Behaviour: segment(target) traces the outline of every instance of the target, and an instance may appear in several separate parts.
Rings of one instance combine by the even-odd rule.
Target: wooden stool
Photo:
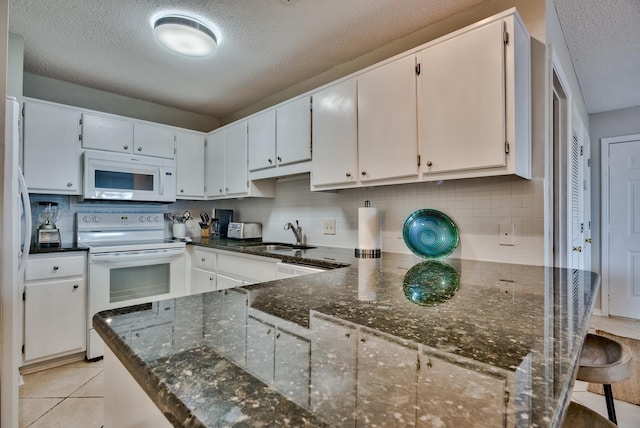
[[[615,424],[617,424],[613,397],[611,387],[611,383],[618,382],[627,378],[631,375],[631,363],[632,355],[630,349],[625,345],[619,342],[600,335],[588,334],[586,337],[579,362],[579,367],[577,375],[577,379],[586,382],[603,384],[609,420]]]
[[[615,428],[616,424],[608,420],[596,412],[575,402],[571,402],[565,415],[564,421],[562,425],[563,428]]]

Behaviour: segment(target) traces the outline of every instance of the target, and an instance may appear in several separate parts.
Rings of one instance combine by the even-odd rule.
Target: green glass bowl
[[[411,301],[422,306],[430,306],[442,303],[450,299],[455,294],[459,287],[459,274],[454,268],[447,264],[439,261],[432,260],[419,263],[411,268],[405,275],[403,281],[403,290],[406,297]]]
[[[459,243],[459,232],[454,222],[445,214],[437,210],[431,209],[423,209],[413,212],[405,221],[403,227],[403,239],[410,251],[419,257],[429,260],[439,259],[450,255],[455,249]]]

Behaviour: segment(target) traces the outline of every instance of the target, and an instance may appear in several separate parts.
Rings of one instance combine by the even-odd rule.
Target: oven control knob
[[[92,220],[94,223],[98,223],[99,222],[99,218],[98,216],[94,216],[93,215]]]
[[[139,221],[141,223],[143,223],[145,220],[144,216],[140,216]]]
[[[160,221],[160,220],[159,216],[155,216],[154,218],[154,222],[156,222],[156,223]]]
[[[153,221],[151,216],[149,216],[145,219],[149,222],[152,222]]]
[[[83,218],[83,222],[87,223],[91,221],[90,217],[88,216],[84,216]]]

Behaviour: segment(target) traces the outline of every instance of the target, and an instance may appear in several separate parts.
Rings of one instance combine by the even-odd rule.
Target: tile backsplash
[[[410,253],[402,238],[402,228],[405,220],[413,211],[424,208],[438,209],[451,217],[460,230],[461,241],[453,256],[470,259],[542,265],[544,258],[543,179],[526,180],[510,176],[374,187],[311,193],[308,175],[276,182],[276,198],[250,198],[219,201],[181,201],[171,204],[83,202],[74,197],[55,195],[31,195],[33,208],[40,201],[51,201],[60,203],[58,224],[63,242],[75,242],[75,213],[79,211],[102,212],[120,210],[130,212],[182,212],[188,208],[196,220],[202,211],[210,212],[212,208],[235,209],[235,220],[262,222],[264,241],[294,242],[295,238],[290,230],[284,230],[285,223],[299,221],[307,244],[351,248],[356,248],[358,241],[358,209],[367,200],[378,209],[381,249],[388,252]],[[514,225],[515,246],[499,245],[500,224]],[[324,219],[336,219],[336,235],[323,235],[323,223]],[[197,220],[190,222],[189,235],[199,235]],[[37,211],[33,209],[34,228],[38,223]],[[170,236],[169,224],[165,233]]]

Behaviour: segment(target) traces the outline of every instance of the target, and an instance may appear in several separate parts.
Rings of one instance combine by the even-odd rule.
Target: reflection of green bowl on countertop
[[[405,274],[403,282],[403,290],[406,297],[411,301],[419,305],[428,306],[439,304],[448,300],[457,292],[459,285],[459,274],[454,268],[445,263],[437,261],[425,261],[414,266]]]

